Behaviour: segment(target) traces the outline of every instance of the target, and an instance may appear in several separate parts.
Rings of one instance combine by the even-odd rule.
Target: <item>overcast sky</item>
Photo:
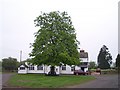
[[[0,17],[0,26],[1,24],[0,30],[0,34],[1,38],[0,39],[2,44],[0,44],[0,59],[2,59],[6,57],[13,57],[18,59],[19,62],[20,56],[20,52],[22,49],[22,60],[29,58],[29,55],[28,55],[31,51],[30,47],[30,43],[33,43],[34,39],[34,35],[33,34],[39,29],[35,27],[34,23],[34,19],[38,16],[39,16],[41,11],[43,12],[58,11],[62,11],[60,12],[66,11],[71,18],[77,34],[77,38],[80,42],[80,48],[83,49],[88,52],[90,61],[97,61],[97,57],[101,47],[105,44],[109,49],[114,61],[118,53],[118,1],[120,0],[1,0],[0,11],[1,12]]]

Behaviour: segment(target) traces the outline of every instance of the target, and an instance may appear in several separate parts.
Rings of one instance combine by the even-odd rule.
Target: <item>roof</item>
[[[19,67],[22,65],[26,67],[27,68],[29,67],[25,64],[20,64]]]
[[[88,53],[83,50],[80,50],[80,58],[88,58]]]

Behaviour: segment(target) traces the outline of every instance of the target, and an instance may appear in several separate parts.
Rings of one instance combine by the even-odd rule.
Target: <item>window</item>
[[[80,66],[83,65],[88,65],[88,62],[81,62]]]
[[[42,66],[37,66],[37,70],[43,70],[43,66],[41,65]]]
[[[66,70],[66,66],[64,66],[66,65],[62,66],[62,70]]]
[[[56,72],[58,72],[58,68],[56,68]]]
[[[20,70],[25,70],[25,67],[20,67]]]
[[[88,65],[88,62],[85,62],[82,64],[87,65]]]
[[[29,70],[34,70],[34,66],[32,65],[30,65],[29,68]]]
[[[71,71],[74,71],[74,66],[72,66],[71,69]]]

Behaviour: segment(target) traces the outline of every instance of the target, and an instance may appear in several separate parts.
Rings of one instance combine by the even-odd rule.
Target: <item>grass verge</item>
[[[54,76],[48,76],[37,74],[27,74],[23,75],[19,74],[17,74],[12,77],[11,78],[8,82],[8,85],[14,87],[20,87],[35,88],[56,88],[63,87],[71,85],[74,85],[86,82],[92,80],[93,80],[96,78],[92,76],[83,76],[79,75],[79,76],[72,75],[68,75]]]

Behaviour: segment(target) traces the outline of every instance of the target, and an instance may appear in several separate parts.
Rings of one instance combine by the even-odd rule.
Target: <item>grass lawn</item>
[[[63,87],[71,85],[74,85],[86,82],[92,80],[96,79],[92,76],[83,76],[79,75],[79,76],[72,75],[68,75],[54,76],[48,76],[37,74],[28,74],[20,75],[22,74],[17,74],[12,77],[11,78],[8,82],[9,87],[10,86],[16,87],[20,87],[35,88],[56,88]]]

